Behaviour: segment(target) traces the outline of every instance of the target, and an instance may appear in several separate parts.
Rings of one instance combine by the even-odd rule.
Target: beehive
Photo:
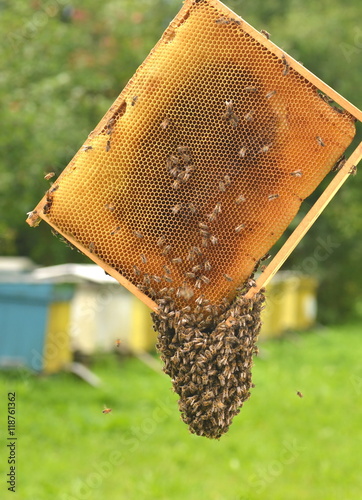
[[[329,105],[315,86],[292,67],[291,59],[261,36],[257,40],[246,23],[217,1],[187,1],[155,47],[37,208],[30,223],[40,216],[118,278],[120,282],[135,291],[134,286],[151,299],[155,299],[165,287],[177,293],[180,306],[185,295],[197,297],[201,293],[215,305],[225,297],[232,298],[238,285],[247,279],[256,263],[279,238],[298,211],[301,203],[324,178],[353,139],[355,133],[354,118],[350,113]]]

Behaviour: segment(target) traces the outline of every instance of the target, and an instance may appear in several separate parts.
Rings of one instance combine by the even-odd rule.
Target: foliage
[[[43,224],[35,231],[24,224],[25,213],[31,210],[47,189],[49,183],[43,179],[44,173],[51,171],[60,173],[143,60],[180,7],[176,0],[141,0],[135,3],[130,0],[110,0],[104,3],[93,0],[70,4],[66,0],[26,1],[0,0],[0,23],[3,40],[0,50],[1,69],[0,84],[2,134],[0,140],[1,155],[0,162],[0,254],[5,255],[30,255],[38,264],[47,265],[69,261],[86,260],[50,236],[49,229]],[[361,109],[362,95],[358,91],[362,74],[360,62],[362,50],[362,31],[359,25],[360,0],[342,1],[283,0],[251,1],[230,0],[227,4],[257,28],[270,30],[274,41]],[[362,210],[360,202],[361,178],[357,176],[346,185],[287,263],[288,268],[296,268],[315,251],[317,238],[331,238],[341,244],[327,260],[319,262],[313,273],[321,278],[321,316],[322,320],[335,321],[356,313],[356,305],[362,298],[360,253],[362,225]],[[357,140],[362,140],[362,130],[359,126]]]

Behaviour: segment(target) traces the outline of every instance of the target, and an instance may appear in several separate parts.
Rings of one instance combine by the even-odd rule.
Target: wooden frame
[[[357,166],[362,157],[362,144],[361,142],[342,168],[336,175],[317,201],[270,263],[257,280],[257,286],[252,288],[247,292],[246,297],[251,297],[259,290],[267,285],[306,233],[349,176],[353,165]],[[358,120],[362,122],[362,112],[356,107],[317,77],[297,61],[287,54],[280,48],[227,7],[217,0],[208,0],[209,5],[215,8],[221,14],[238,21],[242,29],[279,58],[286,57],[288,65]],[[87,249],[82,247],[82,252],[99,265],[110,275],[114,277],[118,282],[132,293],[152,310],[156,312],[158,308],[156,303],[125,278]],[[58,232],[60,231],[42,211],[45,201],[45,196],[27,220],[29,225],[34,226],[38,224],[39,217],[43,219]],[[197,0],[186,0],[183,6],[174,20],[170,23],[170,27],[180,25],[188,16],[190,8]],[[79,244],[69,235],[62,235],[72,244],[78,248]],[[111,112],[117,100],[110,109]],[[106,114],[104,120],[109,116]],[[102,126],[102,121],[98,126]]]

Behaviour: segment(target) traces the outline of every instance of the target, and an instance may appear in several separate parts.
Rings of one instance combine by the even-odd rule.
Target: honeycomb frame
[[[65,238],[100,266],[153,310],[157,310],[155,299],[164,289],[181,291],[180,307],[187,301],[189,293],[196,297],[199,293],[219,304],[224,297],[232,299],[238,286],[246,280],[263,254],[277,241],[298,211],[301,203],[324,178],[354,137],[353,118],[362,121],[362,113],[354,106],[246,22],[217,0],[187,0],[154,48],[66,168],[27,219],[28,225],[35,226],[43,219]],[[101,232],[100,225],[105,221],[108,238],[116,237],[121,245],[125,237],[122,224],[115,219],[114,212],[119,212],[119,220],[127,216],[134,205],[145,206],[139,193],[146,185],[140,173],[131,178],[135,172],[134,163],[140,162],[144,173],[147,162],[157,163],[159,156],[126,152],[129,144],[152,144],[158,133],[172,138],[161,147],[163,158],[157,171],[162,173],[164,181],[147,188],[147,196],[158,196],[155,189],[160,189],[169,207],[162,205],[156,222],[149,206],[148,223],[156,227],[162,213],[161,224],[174,224],[172,234],[191,241],[176,252],[157,229],[148,234],[141,218],[141,228],[129,221],[126,229],[133,240],[123,252],[123,259],[131,258],[123,269],[103,257],[97,239],[92,236],[85,237],[71,221],[84,211],[94,211],[89,202],[99,194],[86,197],[101,174],[104,183],[111,182],[119,191],[128,186],[127,199],[115,206],[114,199],[101,195],[103,215],[94,224]],[[361,156],[360,146],[332,181],[330,189],[308,219],[304,220],[293,235],[293,242],[287,243],[262,274],[254,293],[272,276],[313,222],[322,205],[327,203],[349,174],[351,166],[357,164]],[[92,167],[92,155],[101,149],[103,157],[112,155],[118,143],[123,148],[114,163],[133,161],[133,167],[126,171],[121,184],[117,184],[117,170],[103,174],[100,169],[84,177],[85,168]],[[221,86],[216,98],[210,98],[200,112],[204,122],[211,121],[215,128],[203,126],[196,111],[200,80],[197,75],[203,66],[203,82],[217,75]],[[262,201],[249,204],[238,182],[240,177],[247,178],[255,164],[264,183],[249,191]],[[308,160],[302,169],[292,165],[287,172],[280,173],[279,162],[299,164],[291,137],[309,151]],[[187,144],[185,133],[172,135],[176,120],[187,131],[186,123],[191,122],[201,138]],[[181,51],[190,33],[197,33],[193,56],[197,62],[186,72],[189,51]],[[309,130],[310,121],[304,111],[312,101],[315,118],[322,131],[312,128],[308,137],[301,129]],[[241,62],[229,50],[230,42],[239,43],[249,57]],[[161,72],[167,78],[172,72],[173,84],[178,90],[162,94]],[[191,190],[195,177],[203,187],[202,192],[179,199],[177,192]],[[206,65],[207,55],[215,44],[215,38],[226,55],[224,59],[210,58]],[[198,148],[198,142],[212,143],[214,130],[222,130],[221,139],[212,152],[208,146]],[[229,161],[226,154],[218,158],[219,145],[229,146],[234,168],[224,167]],[[60,197],[64,186],[80,201],[77,207]],[[263,62],[258,69],[253,66],[253,53],[270,66],[270,76],[264,76]],[[193,213],[194,200],[207,198],[209,193],[213,193],[200,211],[203,217]],[[147,255],[142,245],[146,239],[150,239],[160,258]],[[309,185],[298,182],[316,174],[313,169],[316,158],[319,162],[318,179]],[[170,62],[157,69],[157,56],[166,53]],[[224,260],[223,265],[216,264],[217,272],[207,268],[220,254]],[[273,211],[274,225],[265,229],[264,218]],[[150,108],[142,108],[147,98],[162,98]],[[278,180],[268,183],[264,177],[265,163],[270,165],[268,175]],[[220,222],[215,235],[212,228],[221,211],[226,217]],[[130,140],[121,143],[124,138],[123,121],[127,122]],[[328,105],[326,96],[342,107],[343,112]],[[239,139],[250,133],[258,139],[251,143]],[[165,112],[175,101],[178,107],[170,116]],[[236,209],[243,214],[238,223],[234,221]],[[254,186],[256,182],[251,173],[247,186]],[[62,216],[55,216],[62,201]],[[213,184],[210,189],[209,172],[213,172]],[[178,259],[182,260],[181,271],[177,270]],[[205,19],[207,35],[201,30]],[[153,260],[150,272],[144,269]],[[242,98],[235,98],[235,87]],[[178,223],[169,222],[182,216]],[[187,231],[192,225],[193,236]],[[62,223],[62,217],[67,219],[67,225]],[[227,201],[217,202],[218,196]],[[235,173],[235,163],[240,170]],[[247,250],[239,250],[243,244]]]

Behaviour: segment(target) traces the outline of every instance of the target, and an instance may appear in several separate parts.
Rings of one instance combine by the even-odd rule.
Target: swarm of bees
[[[157,346],[164,364],[164,371],[171,377],[174,391],[180,396],[179,407],[183,421],[188,425],[191,433],[210,438],[218,439],[226,432],[245,401],[250,397],[250,390],[253,386],[251,376],[252,358],[257,352],[256,341],[261,326],[260,315],[265,299],[263,289],[251,299],[245,299],[241,294],[221,315],[201,296],[196,300],[199,314],[208,317],[208,323],[202,327],[193,314],[190,314],[191,308],[187,306],[181,310],[176,310],[172,298],[156,300],[160,311],[153,314],[154,328],[159,332]]]

